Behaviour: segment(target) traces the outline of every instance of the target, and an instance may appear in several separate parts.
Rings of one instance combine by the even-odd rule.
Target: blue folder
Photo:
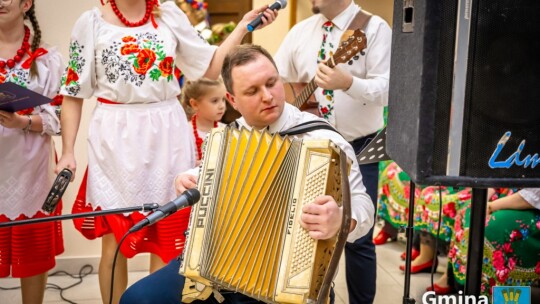
[[[53,100],[47,97],[33,91],[11,82],[0,83],[0,110],[10,112],[14,112],[31,108],[44,104],[53,102]]]

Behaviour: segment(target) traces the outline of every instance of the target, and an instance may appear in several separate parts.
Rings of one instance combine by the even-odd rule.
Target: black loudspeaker
[[[416,183],[479,187],[540,187],[540,0],[395,0],[394,9],[387,136],[387,153]]]

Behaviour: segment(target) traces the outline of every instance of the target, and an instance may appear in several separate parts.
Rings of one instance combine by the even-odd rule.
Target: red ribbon
[[[158,27],[158,25],[156,21],[153,13],[152,12],[150,19],[151,17],[151,21],[154,28],[157,29]],[[159,0],[155,0],[154,2],[154,6],[157,8],[159,8]]]
[[[157,29],[158,27],[157,23],[155,19],[154,14],[152,14],[151,17],[151,21],[154,28]]]
[[[30,57],[21,64],[22,68],[27,69],[31,67],[31,65],[35,59],[39,57],[48,53],[48,52],[46,49],[42,48],[38,48],[32,53],[28,52],[28,53]]]

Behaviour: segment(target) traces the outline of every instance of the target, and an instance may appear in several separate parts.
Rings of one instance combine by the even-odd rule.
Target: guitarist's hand
[[[342,69],[338,66],[331,68],[327,66],[323,63],[319,63],[318,66],[316,75],[314,80],[317,85],[322,88],[326,90],[348,90],[352,84],[353,80],[353,76],[347,71]]]

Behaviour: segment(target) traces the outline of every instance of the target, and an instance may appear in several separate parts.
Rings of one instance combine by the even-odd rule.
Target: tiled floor
[[[385,304],[402,303],[403,295],[404,277],[403,272],[399,270],[399,266],[402,262],[398,256],[405,250],[405,245],[404,241],[399,241],[377,247],[377,292],[375,300],[375,304]],[[90,274],[84,278],[82,283],[64,292],[64,297],[75,303],[84,304],[97,304],[101,303],[97,274]],[[417,303],[421,303],[421,298],[425,287],[429,284],[430,278],[430,274],[416,274],[412,276],[411,287],[411,295],[415,297]],[[335,282],[335,289],[337,297],[336,304],[348,303],[346,285],[344,275],[344,265],[343,258]],[[0,303],[7,304],[21,303],[20,293],[19,289],[10,291],[0,290]],[[46,290],[45,303],[52,304],[69,303],[61,300],[59,291],[55,290]],[[61,286],[68,286],[78,281],[68,276],[54,276],[49,278],[49,282]],[[16,286],[20,283],[17,279],[5,278],[7,279],[0,279],[0,287],[11,287]],[[128,280],[132,283],[146,275],[146,272],[131,272]],[[442,272],[443,268],[439,266],[438,272],[434,277],[435,281]],[[446,261],[439,257],[439,265],[444,265]]]

